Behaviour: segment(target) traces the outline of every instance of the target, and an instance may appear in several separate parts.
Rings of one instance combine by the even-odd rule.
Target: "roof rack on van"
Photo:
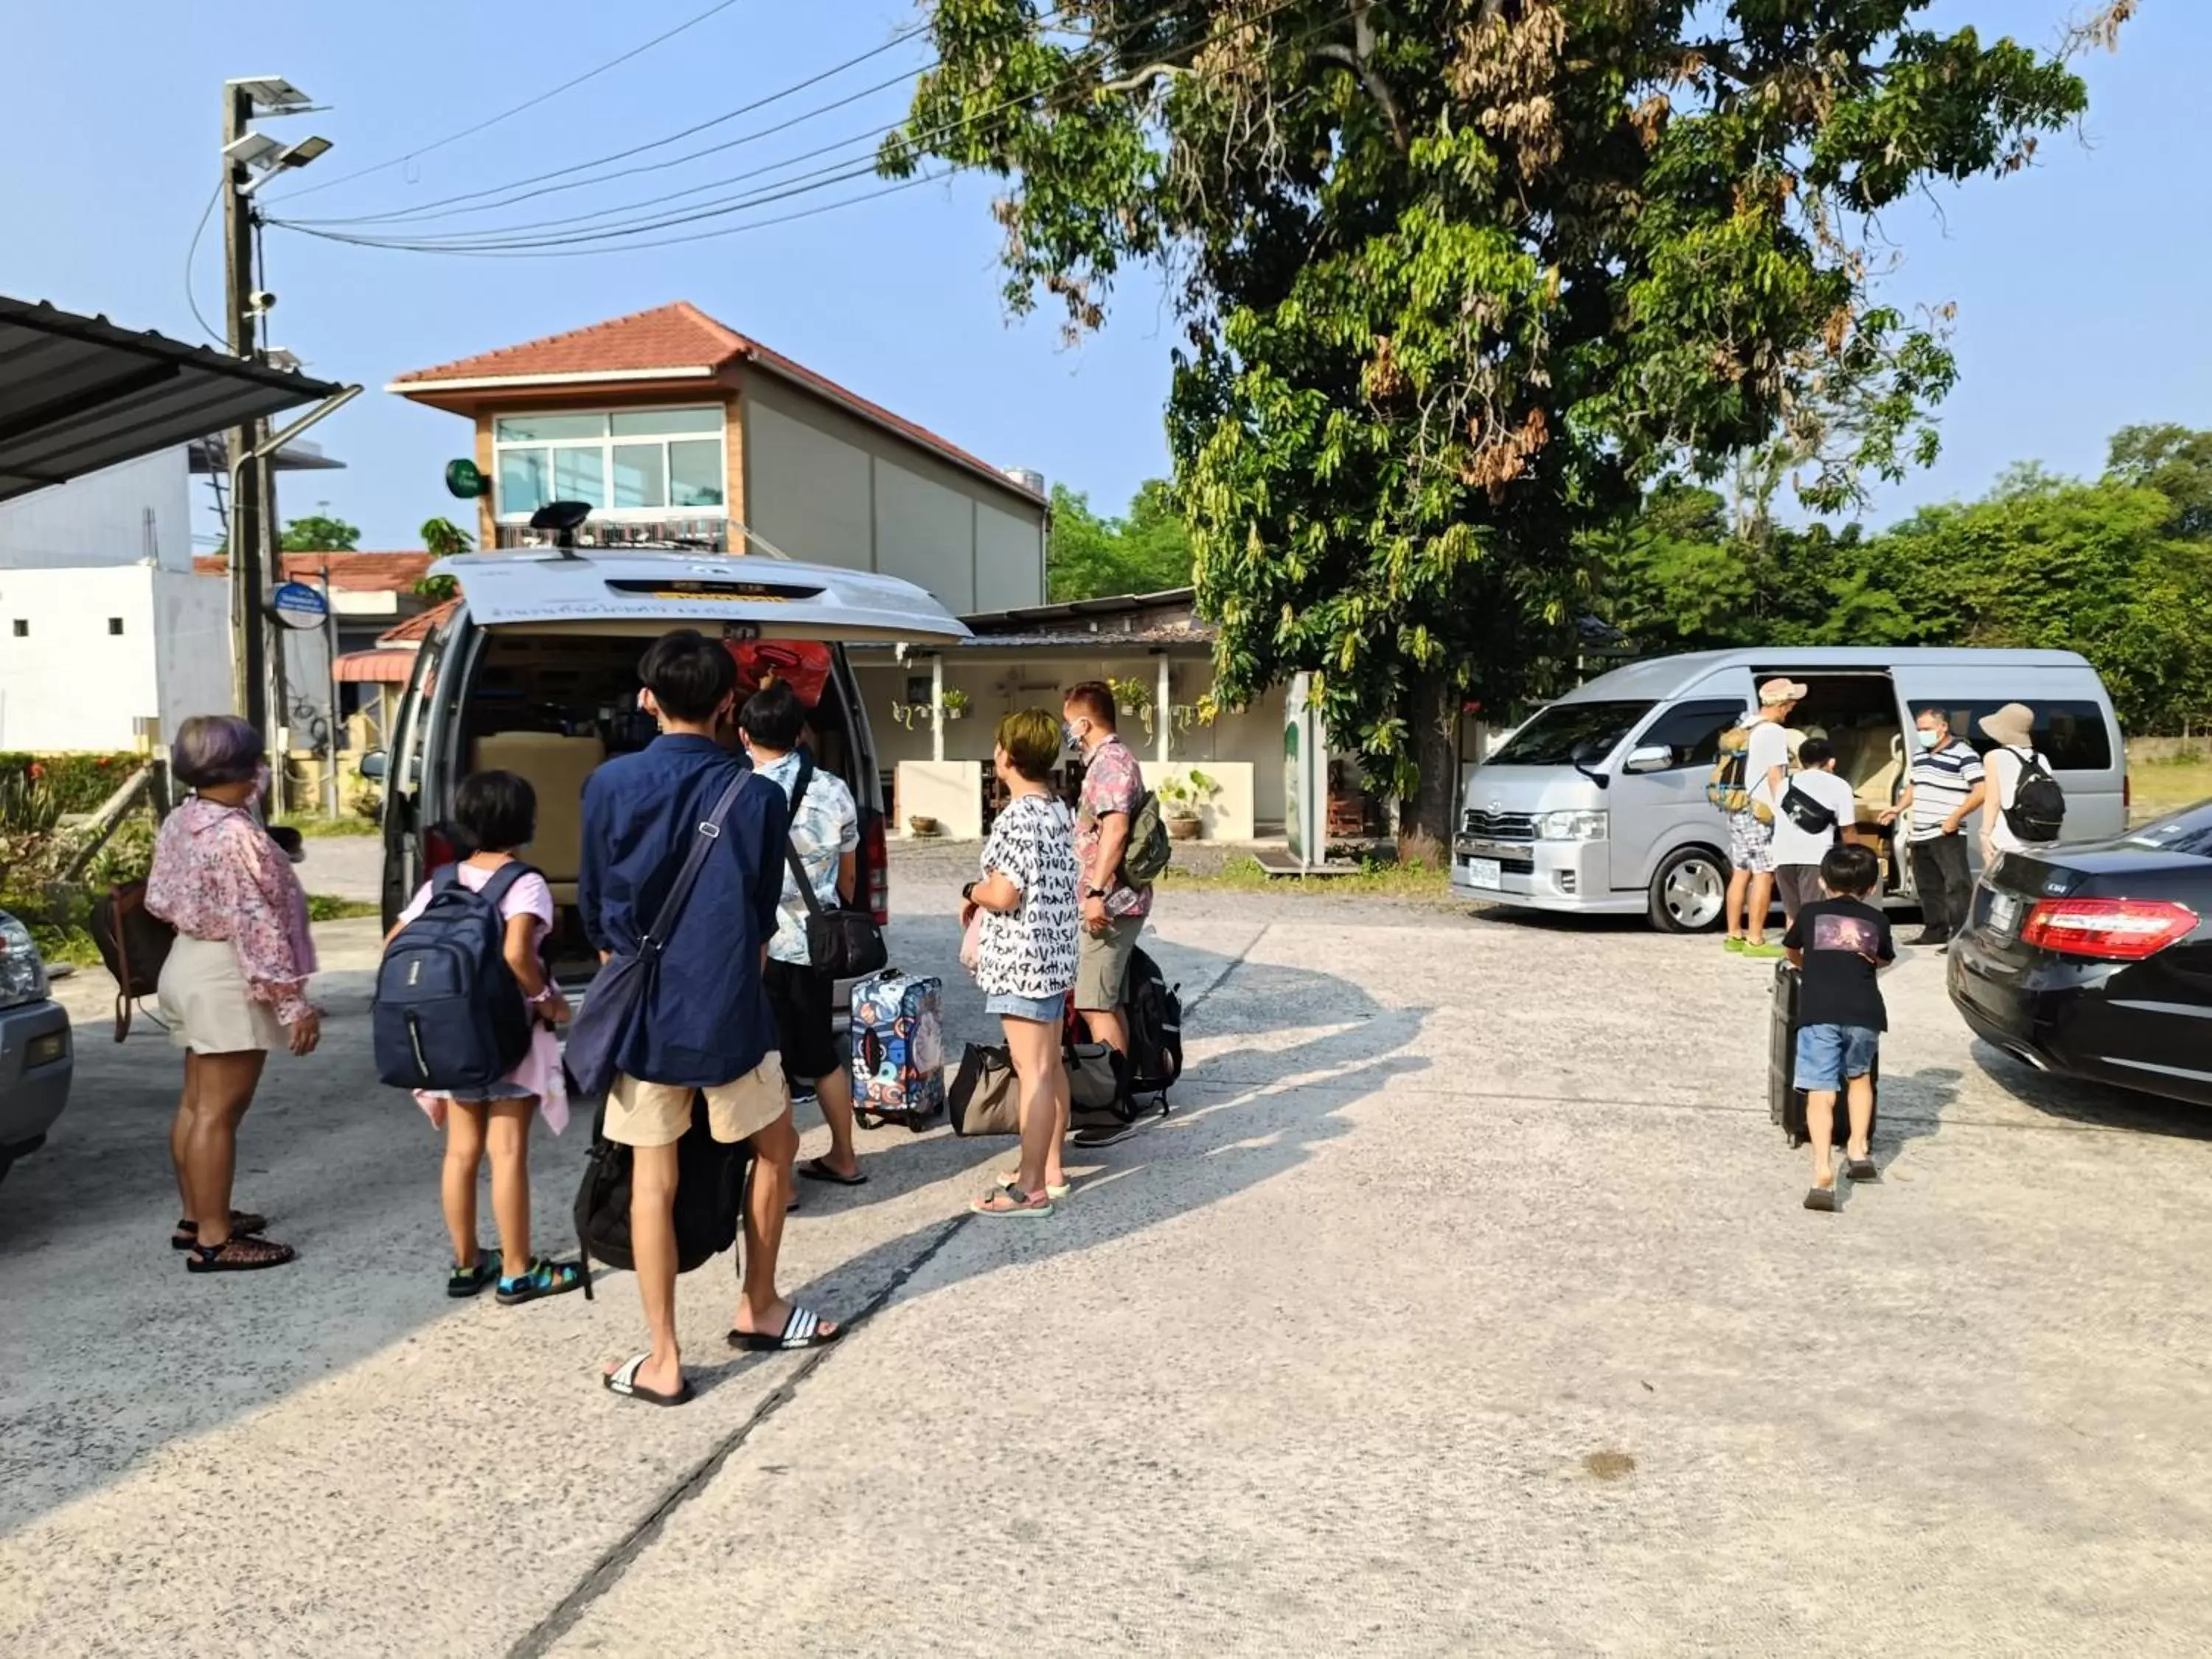
[[[702,538],[674,538],[622,544],[618,550],[624,552],[665,551],[697,555],[737,551],[793,563],[791,556],[745,524],[733,519],[727,521],[721,549]],[[553,535],[552,546],[568,558],[578,558],[577,532],[590,517],[590,503],[562,501],[548,503],[533,513],[527,528]],[[743,543],[742,548],[729,544]]]

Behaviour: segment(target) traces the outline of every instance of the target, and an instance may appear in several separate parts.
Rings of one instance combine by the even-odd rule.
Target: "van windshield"
[[[1572,764],[1578,757],[1589,765],[1607,757],[1655,706],[1651,701],[1601,701],[1554,703],[1543,709],[1488,758],[1487,765],[1553,766]]]

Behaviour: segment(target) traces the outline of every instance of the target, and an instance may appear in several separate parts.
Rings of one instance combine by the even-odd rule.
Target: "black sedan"
[[[1948,952],[1948,988],[1953,1000],[1977,1035],[2043,1070],[2212,1106],[2212,802],[2207,802],[2112,840],[2003,854],[1975,896],[1971,923]]]

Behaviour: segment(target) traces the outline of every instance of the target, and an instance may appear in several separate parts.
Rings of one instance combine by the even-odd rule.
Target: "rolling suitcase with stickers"
[[[858,981],[850,995],[850,1024],[853,1089],[856,1121],[866,1128],[896,1121],[919,1133],[945,1109],[945,1052],[940,1014],[942,981],[935,976],[908,976],[893,968]]]

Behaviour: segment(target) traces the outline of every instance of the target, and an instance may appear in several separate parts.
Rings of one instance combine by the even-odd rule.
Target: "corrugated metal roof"
[[[218,430],[332,396],[339,386],[148,333],[124,330],[102,317],[79,317],[51,306],[0,296],[0,501],[201,438]]]

